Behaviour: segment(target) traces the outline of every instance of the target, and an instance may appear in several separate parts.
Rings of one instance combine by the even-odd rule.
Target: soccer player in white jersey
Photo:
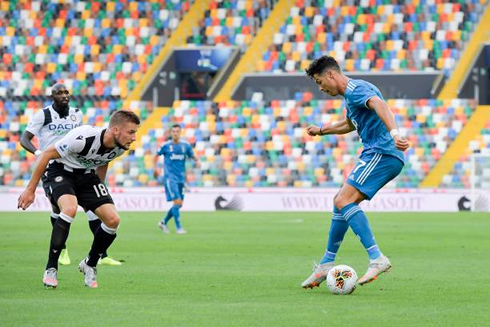
[[[61,83],[57,83],[51,87],[51,92],[53,100],[52,104],[37,112],[29,123],[20,141],[23,148],[37,156],[46,148],[60,139],[71,130],[83,124],[83,115],[82,111],[76,108],[69,106],[70,94],[65,85]],[[100,219],[91,211],[86,211],[90,228],[93,234],[101,224]],[[66,245],[63,245],[59,260],[60,265],[69,265],[71,262]],[[101,264],[116,266],[122,263],[115,260],[104,253],[101,260]],[[51,220],[53,227],[60,212],[56,206],[52,206]],[[32,141],[35,135],[38,139],[39,143],[39,149],[36,149]],[[43,175],[43,182],[46,177]]]
[[[61,211],[52,231],[48,262],[43,278],[43,282],[46,287],[53,288],[58,287],[57,271],[60,252],[68,237],[71,223],[75,217],[78,205],[82,206],[86,210],[91,210],[103,221],[95,233],[92,245],[87,258],[82,260],[79,265],[80,271],[84,273],[84,284],[92,289],[98,287],[96,276],[97,272],[96,267],[101,256],[109,247],[116,237],[116,233],[120,220],[112,199],[104,183],[109,162],[125,152],[135,140],[140,121],[137,115],[130,111],[118,110],[111,117],[108,128],[102,128],[90,126],[83,126],[73,129],[59,141],[45,149],[39,156],[30,180],[25,190],[18,199],[18,207],[25,210],[34,202],[36,187],[42,175],[46,173],[47,177],[45,184],[51,203],[58,207]]]

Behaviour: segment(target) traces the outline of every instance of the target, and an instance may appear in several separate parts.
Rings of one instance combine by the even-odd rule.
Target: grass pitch
[[[489,244],[490,218],[488,214],[424,214],[420,213],[368,214],[380,248],[389,256],[394,266],[392,272],[346,296],[332,296],[324,286],[306,292],[299,285],[311,272],[312,260],[320,261],[325,248],[330,219],[328,213],[239,213],[233,212],[183,213],[182,221],[189,234],[177,236],[171,222],[171,235],[163,235],[156,225],[161,213],[122,213],[122,224],[115,242],[109,251],[110,256],[126,261],[121,267],[100,266],[98,275],[99,289],[92,290],[84,287],[82,274],[77,271],[77,264],[88,252],[92,237],[84,213],[79,213],[73,224],[67,246],[73,263],[69,266],[60,266],[58,290],[45,290],[42,285],[42,276],[46,262],[51,227],[47,213],[0,213],[0,326],[92,325],[97,326],[121,325],[128,326],[448,326],[469,326],[486,325],[490,322]],[[337,263],[351,265],[361,277],[367,267],[367,254],[350,230],[337,257]]]

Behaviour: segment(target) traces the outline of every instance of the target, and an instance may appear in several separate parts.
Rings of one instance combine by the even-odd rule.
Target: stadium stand
[[[488,121],[477,137],[471,142],[465,152],[461,156],[458,162],[456,162],[450,173],[443,176],[441,187],[458,187],[471,188],[471,179],[470,179],[472,171],[471,155],[474,153],[479,153],[490,156],[490,121]],[[477,172],[477,176],[485,173],[485,177],[490,177],[490,169],[486,168],[482,165],[478,165],[479,167],[486,170]],[[489,183],[485,184],[478,183],[478,178],[476,179],[477,186],[486,189],[490,187]],[[482,162],[488,162],[488,159],[481,158]],[[483,182],[486,179],[480,178]]]
[[[355,165],[357,156],[362,150],[356,132],[343,136],[327,136],[321,140],[306,136],[304,129],[310,124],[335,121],[344,115],[342,100],[313,100],[310,93],[298,93],[296,100],[264,102],[256,101],[233,101],[222,103],[215,103],[208,101],[177,101],[161,119],[161,128],[150,129],[149,134],[143,136],[142,145],[121,161],[115,163],[113,168],[115,173],[109,182],[111,186],[133,186],[156,185],[162,182],[162,160],[154,160],[157,149],[168,137],[168,127],[177,122],[184,127],[184,139],[191,143],[202,162],[201,170],[189,170],[188,179],[189,186],[241,186],[250,187],[283,186],[308,187],[314,186],[337,187],[342,183],[347,174]],[[455,138],[473,112],[476,103],[469,100],[389,100],[389,104],[393,109],[402,132],[407,136],[412,146],[406,153],[407,162],[405,168],[393,186],[410,188],[417,187]]]
[[[0,67],[0,97],[44,95],[45,90],[55,81],[63,80],[75,95],[102,96],[117,96],[126,97],[147,70],[165,42],[189,8],[192,1],[169,0],[140,2],[121,1],[111,2],[74,1],[68,4],[40,1],[26,2],[18,1],[0,2],[0,53],[2,60]]]
[[[234,45],[238,46],[243,50],[250,44],[253,37],[261,26],[263,22],[269,15],[272,7],[275,1],[267,0],[254,1],[250,0],[217,1],[215,0],[211,2],[209,9],[205,12],[205,16],[193,30],[192,35],[187,40],[187,44],[200,45]]]
[[[378,0],[347,1],[331,0],[298,0],[290,11],[290,15],[275,35],[269,50],[264,53],[262,60],[257,62],[256,70],[266,72],[293,72],[302,71],[312,59],[327,54],[332,55],[338,59],[344,71],[366,71],[443,70],[447,77],[459,58],[464,47],[485,9],[485,0],[455,1],[416,1],[398,2]]]

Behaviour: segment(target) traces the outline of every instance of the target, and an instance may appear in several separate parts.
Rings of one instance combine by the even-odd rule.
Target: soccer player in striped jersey
[[[334,198],[334,206],[333,213],[326,251],[319,265],[314,268],[314,273],[301,284],[303,288],[312,288],[318,286],[325,280],[329,270],[334,266],[334,261],[339,248],[349,227],[351,228],[367,251],[370,260],[367,271],[358,281],[361,285],[374,281],[380,274],[388,271],[391,267],[390,261],[380,250],[376,242],[365,213],[359,206],[362,201],[372,199],[377,192],[400,173],[404,164],[404,157],[403,152],[409,148],[409,143],[400,134],[397,128],[394,115],[386,103],[377,87],[367,81],[351,79],[344,75],[335,59],[329,56],[322,56],[312,62],[306,70],[307,75],[316,82],[321,91],[332,96],[342,95],[345,100],[347,113],[345,118],[335,123],[320,126],[312,125],[307,127],[307,132],[310,136],[337,134],[345,134],[357,130],[364,148],[356,165],[339,191]]]
[[[59,140],[71,130],[83,124],[83,116],[82,111],[76,108],[69,106],[70,94],[65,85],[61,83],[57,83],[51,87],[52,104],[38,111],[31,120],[21,138],[21,144],[23,148],[37,156],[50,145]],[[88,219],[90,228],[93,234],[101,224],[100,219],[91,211],[86,212]],[[65,244],[59,258],[60,265],[69,265],[71,261]],[[122,263],[110,257],[104,252],[101,260],[101,264],[116,266]],[[56,206],[52,206],[51,220],[53,227],[60,212]],[[39,145],[39,149],[31,142],[35,135],[38,139]],[[43,181],[47,177],[43,176]]]
[[[84,284],[92,289],[98,287],[96,278],[97,272],[96,267],[102,255],[109,247],[115,239],[120,219],[108,190],[104,184],[109,163],[129,149],[130,145],[135,141],[140,122],[139,117],[130,111],[120,110],[112,114],[107,128],[89,126],[85,125],[72,130],[60,140],[47,148],[40,154],[30,180],[25,190],[20,196],[18,202],[18,207],[25,210],[34,202],[36,186],[43,175],[46,174],[45,187],[48,191],[48,196],[52,204],[61,210],[52,231],[48,261],[43,278],[43,283],[46,287],[53,288],[58,286],[57,272],[60,252],[68,237],[71,224],[76,214],[78,205],[93,212],[101,219],[102,223],[96,230],[91,248],[86,259],[82,260],[79,265],[79,270],[84,273]]]

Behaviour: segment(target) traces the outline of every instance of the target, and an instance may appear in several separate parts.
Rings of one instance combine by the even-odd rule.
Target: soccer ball
[[[345,295],[353,293],[356,288],[356,284],[358,279],[357,275],[354,269],[346,265],[338,265],[329,270],[326,280],[327,287],[331,293],[336,294]]]

